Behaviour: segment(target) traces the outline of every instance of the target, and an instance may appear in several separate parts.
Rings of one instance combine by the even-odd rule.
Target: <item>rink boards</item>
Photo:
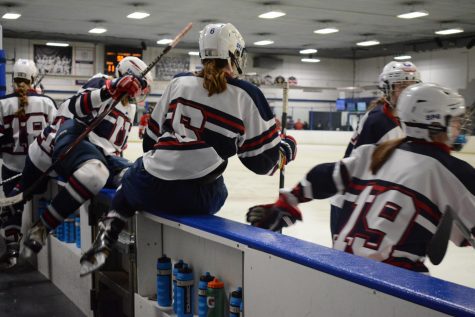
[[[160,310],[154,301],[147,299],[156,293],[156,259],[165,253],[175,261],[182,259],[191,265],[194,271],[195,285],[198,285],[199,275],[207,271],[225,281],[226,295],[242,285],[244,294],[244,316],[379,316],[383,315],[398,316],[475,316],[475,290],[418,273],[408,271],[283,235],[242,224],[216,216],[191,216],[181,217],[154,212],[142,212],[137,214],[136,229],[137,257],[137,293],[135,297],[135,316],[172,316],[169,310]]]

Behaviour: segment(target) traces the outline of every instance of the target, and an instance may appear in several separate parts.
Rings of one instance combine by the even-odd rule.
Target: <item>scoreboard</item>
[[[117,63],[121,61],[124,58],[128,56],[134,56],[142,59],[142,49],[136,48],[125,47],[111,46],[105,46],[105,66],[104,73],[108,75],[115,76],[115,70]]]

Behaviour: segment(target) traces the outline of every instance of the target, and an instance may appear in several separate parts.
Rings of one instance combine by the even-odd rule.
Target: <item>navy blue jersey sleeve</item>
[[[316,166],[309,171],[306,176],[306,180],[311,184],[312,194],[313,199],[323,199],[328,198],[336,194],[338,191],[333,178],[333,175],[335,168],[345,169],[345,166],[343,164],[329,163],[324,163]]]

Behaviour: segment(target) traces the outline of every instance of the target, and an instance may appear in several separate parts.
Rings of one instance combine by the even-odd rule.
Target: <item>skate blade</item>
[[[90,274],[100,268],[105,264],[107,257],[106,253],[100,252],[89,259],[93,261],[85,260],[81,261],[81,263],[80,276],[83,277],[89,274]]]

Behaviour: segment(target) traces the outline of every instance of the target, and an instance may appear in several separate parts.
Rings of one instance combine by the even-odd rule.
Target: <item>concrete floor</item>
[[[274,202],[278,194],[278,174],[272,177],[255,175],[244,167],[237,158],[233,156],[224,175],[230,196],[218,215],[238,222],[245,223],[245,215],[249,207],[258,204]],[[325,246],[331,247],[331,241],[329,225],[330,205],[329,200],[316,200],[300,205],[304,219],[292,227],[284,230],[284,234]],[[471,270],[475,267],[475,252],[471,247],[459,248],[450,243],[448,250],[442,263],[438,266],[428,265],[432,276],[463,285],[475,288],[475,276]],[[336,161],[343,156],[345,146],[339,145],[321,145],[299,144],[297,158],[286,168],[285,177],[286,187],[291,187],[299,181],[312,166],[320,163]],[[142,154],[142,145],[137,141],[131,141],[125,155],[129,159],[133,160]],[[463,154],[457,156],[475,166],[475,155]]]

